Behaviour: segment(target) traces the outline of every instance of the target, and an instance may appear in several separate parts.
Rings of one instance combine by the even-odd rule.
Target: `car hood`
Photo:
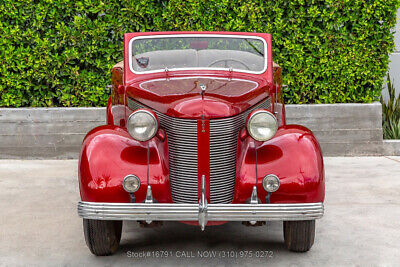
[[[264,80],[260,79],[196,76],[190,77],[177,77],[153,79],[133,83],[127,87],[127,96],[155,110],[167,115],[182,118],[220,118],[233,116],[242,112],[269,96],[268,84]]]

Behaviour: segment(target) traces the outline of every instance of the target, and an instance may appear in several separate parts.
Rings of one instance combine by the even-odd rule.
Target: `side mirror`
[[[110,92],[110,91],[113,86],[114,85],[109,85],[105,86],[106,91],[109,92]]]

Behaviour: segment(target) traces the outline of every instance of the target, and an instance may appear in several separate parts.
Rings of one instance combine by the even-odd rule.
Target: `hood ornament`
[[[206,86],[207,85],[203,84],[200,83],[199,85],[201,89],[201,95],[203,99],[204,97],[204,95],[206,90]]]

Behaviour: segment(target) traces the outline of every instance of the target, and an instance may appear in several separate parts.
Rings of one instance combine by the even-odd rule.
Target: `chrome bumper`
[[[80,201],[78,204],[78,212],[79,216],[86,219],[109,220],[163,221],[199,221],[199,225],[206,225],[207,221],[274,221],[281,220],[285,221],[292,220],[313,220],[323,217],[324,209],[323,203],[280,204],[207,204],[206,206],[197,204],[152,203],[108,203],[88,202]]]

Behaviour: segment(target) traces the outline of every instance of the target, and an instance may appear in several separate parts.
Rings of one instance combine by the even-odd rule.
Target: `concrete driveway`
[[[76,203],[79,199],[77,180],[77,160],[0,160],[0,265],[76,266],[81,265],[95,266],[114,265],[193,265],[226,265],[239,264],[243,266],[273,264],[301,266],[335,266],[350,265],[373,266],[396,266],[400,265],[400,157],[363,157],[361,158],[325,158],[326,170],[326,215],[317,222],[315,243],[310,252],[301,254],[287,251],[283,243],[282,224],[277,222],[271,223],[261,227],[246,227],[239,223],[230,223],[222,226],[206,228],[204,233],[197,227],[170,222],[159,228],[148,229],[141,228],[134,223],[125,223],[119,252],[115,256],[105,257],[94,257],[88,250],[83,239],[82,222],[76,212]]]

